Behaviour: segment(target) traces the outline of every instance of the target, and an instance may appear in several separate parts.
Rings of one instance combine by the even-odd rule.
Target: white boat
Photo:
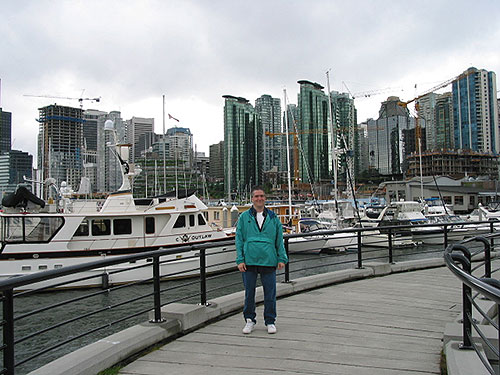
[[[329,225],[314,218],[300,218],[297,228],[298,228],[297,233],[313,233],[316,235],[304,237],[293,237],[288,240],[289,245],[288,250],[290,254],[295,253],[318,253],[322,251],[329,237],[322,232],[328,231]]]
[[[131,192],[129,179],[130,173],[127,163],[119,157],[123,174],[123,183],[118,191],[110,194],[104,201],[73,201],[62,191],[61,199],[54,205],[47,205],[25,189],[19,188],[17,194],[3,200],[4,211],[0,213],[0,279],[70,266],[102,259],[106,257],[144,252],[186,244],[225,240],[231,238],[225,232],[212,227],[207,223],[203,212],[207,207],[194,195],[182,198],[154,198],[146,205],[136,205]],[[86,276],[98,276],[69,286],[74,287],[101,285],[103,281],[117,283],[146,279],[152,275],[151,267],[139,267],[132,271],[113,273],[126,267],[150,263],[153,259],[147,259],[133,264],[125,264],[87,272]],[[197,252],[191,251],[186,253],[161,257],[161,274],[173,277],[195,275],[199,273],[199,257]],[[234,266],[234,247],[221,246],[207,251],[207,258],[208,272],[217,272]],[[120,147],[115,140],[115,146],[118,156]]]

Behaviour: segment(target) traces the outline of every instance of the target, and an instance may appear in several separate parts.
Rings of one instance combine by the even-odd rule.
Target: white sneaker
[[[268,327],[267,328],[268,334],[275,334],[277,331],[277,329],[275,325],[274,324],[270,324],[266,326]]]
[[[247,318],[245,327],[244,327],[242,331],[244,334],[248,334],[251,333],[255,325],[255,324],[251,319]]]

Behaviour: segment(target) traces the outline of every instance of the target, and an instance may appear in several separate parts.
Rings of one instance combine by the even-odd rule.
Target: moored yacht
[[[181,198],[151,199],[147,205],[136,205],[131,190],[129,179],[131,175],[127,163],[118,156],[122,168],[123,181],[119,191],[110,194],[104,201],[73,201],[61,190],[59,202],[49,205],[23,188],[18,188],[15,194],[5,197],[2,202],[4,209],[0,214],[0,279],[94,261],[104,257],[143,252],[179,245],[224,240],[229,238],[225,232],[209,226],[203,213],[207,207],[194,195]],[[101,285],[101,274],[106,273],[106,282],[117,283],[145,279],[151,276],[151,267],[136,268],[133,272],[111,272],[131,265],[127,264],[93,271],[98,277],[70,286]],[[199,261],[198,253],[192,252],[162,257],[161,274],[194,275],[198,273]],[[234,267],[234,246],[228,247],[221,246],[206,251],[217,255],[207,256],[207,263],[209,267],[208,272],[215,272]],[[118,145],[115,137],[115,151],[117,156],[122,145]]]

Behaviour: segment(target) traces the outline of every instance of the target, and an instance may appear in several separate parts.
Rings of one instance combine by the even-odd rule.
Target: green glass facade
[[[11,113],[4,111],[0,107],[0,152],[7,152],[11,150],[11,127],[12,129],[11,120]]]
[[[263,150],[262,152],[263,132],[261,122],[256,113],[252,105],[246,99],[229,95],[225,95],[224,117],[224,189],[230,199],[249,191],[253,185],[259,185],[263,183]]]
[[[330,130],[328,126],[328,97],[323,91],[322,85],[308,81],[302,80],[298,82],[300,86],[300,91],[298,95],[298,121],[297,125],[298,129],[299,147],[301,150],[299,158],[299,173],[302,183],[315,183],[326,180],[331,180],[331,156],[330,149],[331,139]]]

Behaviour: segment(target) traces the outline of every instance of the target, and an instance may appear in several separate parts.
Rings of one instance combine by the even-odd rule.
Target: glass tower
[[[331,139],[331,133],[328,127],[328,97],[323,91],[323,87],[319,84],[304,80],[298,81],[300,87],[300,91],[298,95],[298,106],[297,104],[298,116],[297,127],[300,153],[299,158],[299,173],[302,183],[315,183],[326,180],[330,181],[331,159],[330,149]]]
[[[255,101],[255,111],[261,122],[263,134],[262,136],[263,160],[263,170],[264,172],[272,170],[274,166],[277,171],[283,171],[283,161],[282,163],[283,153],[286,158],[286,153],[283,152],[283,147],[282,143],[285,141],[282,135],[281,118],[281,104],[279,98],[273,98],[269,95],[263,95]]]
[[[225,103],[224,108],[224,178],[225,190],[230,200],[234,197],[234,193],[241,194],[249,192],[252,186],[262,184],[263,168],[263,162],[262,141],[263,134],[261,122],[254,109],[247,99],[224,94]]]
[[[0,153],[10,151],[11,149],[11,130],[12,126],[11,121],[11,113],[4,111],[0,107]]]
[[[459,149],[467,149],[476,151],[496,153],[500,152],[500,145],[498,123],[498,114],[496,84],[496,73],[482,69],[481,70],[471,67],[463,73],[456,79],[452,83],[454,137],[455,147]]]

